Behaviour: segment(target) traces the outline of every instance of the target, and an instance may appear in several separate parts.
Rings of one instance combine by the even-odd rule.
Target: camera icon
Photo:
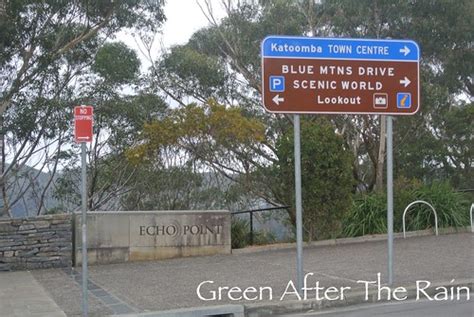
[[[387,109],[388,107],[388,97],[387,93],[374,93],[373,98],[373,107],[377,109]]]

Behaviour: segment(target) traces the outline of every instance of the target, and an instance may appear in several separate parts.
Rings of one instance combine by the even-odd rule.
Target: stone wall
[[[178,257],[211,255],[231,253],[231,219],[229,211],[145,211],[123,212],[87,212],[87,235],[88,263],[95,264],[117,263],[130,261],[155,260]],[[81,229],[81,214],[75,214],[75,239],[74,243],[75,265],[80,265],[82,260],[81,253],[82,240]]]
[[[0,271],[9,270],[17,270],[60,267],[71,266],[72,260],[72,222],[71,215],[67,214],[61,214],[59,215],[49,215],[26,219],[11,219],[9,218],[0,220]]]

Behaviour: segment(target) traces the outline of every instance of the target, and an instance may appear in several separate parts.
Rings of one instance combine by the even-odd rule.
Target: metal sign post
[[[262,103],[267,112],[294,114],[295,179],[297,248],[297,282],[299,291],[303,285],[302,250],[302,211],[301,188],[300,143],[300,114],[324,113],[329,114],[370,114],[387,115],[387,221],[388,243],[388,283],[393,284],[393,146],[392,115],[413,115],[420,109],[420,94],[419,69],[420,49],[416,42],[409,40],[396,40],[298,37],[288,36],[268,36],[261,42],[262,72]]]
[[[390,115],[386,117],[387,123],[386,135],[387,139],[387,215],[388,253],[388,284],[391,285],[393,284],[393,124],[392,126],[393,119]]]
[[[302,245],[303,241],[303,237],[302,210],[302,199],[301,176],[301,160],[300,137],[300,116],[296,114],[294,117],[294,145],[295,167],[295,193],[296,215],[296,223],[297,261],[297,288],[300,293],[303,287],[303,249]]]
[[[88,297],[87,290],[88,288],[87,283],[88,279],[87,246],[87,224],[86,220],[87,214],[87,187],[86,180],[87,182],[86,161],[86,143],[82,141],[81,146],[81,172],[82,184],[81,188],[82,206],[82,215],[81,219],[82,233],[82,294],[82,306],[83,316],[88,317]]]
[[[81,216],[82,238],[82,287],[82,308],[83,316],[88,317],[88,271],[87,248],[87,171],[86,142],[92,142],[93,130],[93,106],[79,106],[74,108],[74,135],[76,143],[81,143],[81,186],[82,212]]]

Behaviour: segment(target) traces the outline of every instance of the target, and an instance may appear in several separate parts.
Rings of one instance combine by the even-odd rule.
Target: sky
[[[164,8],[166,19],[165,23],[162,25],[161,34],[157,34],[154,40],[151,52],[152,60],[156,61],[161,54],[172,46],[186,44],[192,34],[202,28],[209,26],[209,22],[199,6],[198,1],[205,9],[204,0],[167,0]],[[124,42],[131,48],[135,50],[142,63],[142,72],[146,72],[151,64],[148,54],[141,43],[139,39],[133,37],[129,30],[119,32],[114,40],[119,40]],[[225,15],[225,11],[220,0],[208,0],[211,4],[214,16],[218,21]]]
[[[168,0],[165,6],[165,13],[167,20],[163,27],[163,43],[165,47],[169,47],[173,45],[181,44],[185,44],[194,32],[210,24],[202,12],[196,0]],[[212,0],[210,1],[216,17],[220,18],[224,15],[224,11],[219,0]],[[204,0],[197,0],[203,5],[204,5]]]

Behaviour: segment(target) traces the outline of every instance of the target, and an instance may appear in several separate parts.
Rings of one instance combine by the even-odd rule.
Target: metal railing
[[[403,237],[406,238],[406,233],[405,231],[406,227],[405,218],[406,214],[410,207],[418,203],[420,203],[425,204],[429,206],[433,212],[435,217],[435,235],[438,236],[438,221],[437,214],[435,209],[432,205],[425,201],[421,200],[418,200],[411,203],[405,208],[402,219],[403,231]]]
[[[249,224],[250,228],[249,237],[249,244],[252,245],[254,244],[254,227],[253,222],[254,224],[253,214],[256,212],[270,211],[273,210],[287,209],[290,207],[288,206],[278,206],[274,207],[264,208],[248,210],[232,212],[231,214],[233,215],[240,214],[249,213]]]

